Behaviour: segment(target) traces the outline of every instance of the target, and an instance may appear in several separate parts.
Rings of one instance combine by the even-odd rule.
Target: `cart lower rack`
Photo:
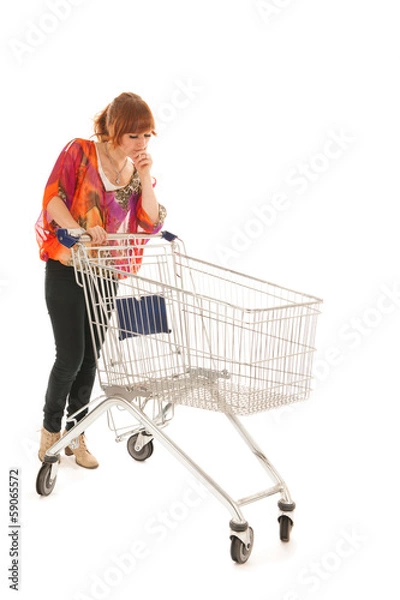
[[[117,441],[127,438],[128,451],[135,460],[146,460],[153,453],[153,439],[159,441],[230,510],[231,558],[241,564],[248,560],[253,546],[253,531],[242,514],[241,506],[275,494],[280,496],[278,503],[281,541],[289,541],[295,506],[285,482],[244,427],[238,418],[306,399],[310,392],[316,326],[321,300],[188,256],[181,241],[167,232],[151,236],[142,234],[109,236],[106,246],[94,247],[82,239],[73,247],[74,265],[77,281],[83,287],[89,315],[93,345],[102,348],[97,364],[98,377],[104,396],[96,406],[90,403],[90,411],[47,451],[37,478],[37,493],[49,495],[55,486],[60,451],[69,445],[103,413],[107,413],[109,426],[114,431]],[[178,404],[224,413],[265,470],[275,485],[236,502],[164,432]],[[136,426],[116,424],[122,413],[134,418]],[[60,230],[59,238],[69,245],[78,241],[65,230]]]

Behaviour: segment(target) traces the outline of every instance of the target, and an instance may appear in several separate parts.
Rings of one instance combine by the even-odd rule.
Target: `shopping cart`
[[[289,542],[295,506],[285,482],[238,418],[308,398],[310,391],[316,324],[322,300],[300,293],[188,256],[181,240],[166,231],[155,235],[110,235],[106,245],[95,247],[61,229],[58,239],[73,247],[74,266],[77,281],[83,288],[89,314],[93,344],[100,341],[102,348],[97,364],[98,376],[103,395],[89,403],[87,414],[78,422],[73,414],[74,426],[47,451],[37,478],[37,493],[49,496],[55,485],[61,449],[77,443],[77,437],[102,414],[107,413],[109,427],[114,431],[117,441],[127,439],[128,452],[135,460],[144,461],[153,453],[153,440],[159,441],[226,506],[230,513],[231,558],[238,563],[247,562],[253,547],[253,531],[242,514],[240,507],[278,493],[280,540]],[[236,501],[174,442],[164,431],[178,404],[224,413],[272,480],[274,486]],[[126,416],[136,422],[126,424]]]

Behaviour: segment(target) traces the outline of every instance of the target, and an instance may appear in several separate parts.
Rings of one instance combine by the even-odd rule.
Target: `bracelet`
[[[69,234],[73,236],[78,238],[85,233],[86,233],[86,230],[83,228],[69,228],[68,231]]]
[[[163,224],[167,215],[167,211],[165,207],[163,205],[159,204],[159,210],[158,221],[157,225]]]

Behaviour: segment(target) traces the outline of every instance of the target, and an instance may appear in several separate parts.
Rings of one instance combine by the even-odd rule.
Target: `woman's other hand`
[[[151,156],[147,152],[143,151],[139,151],[137,154],[132,156],[133,161],[136,168],[141,179],[147,175],[150,175],[151,168],[153,163]]]
[[[91,242],[96,245],[101,245],[105,243],[107,239],[107,232],[100,226],[94,226],[94,227],[87,228],[86,233],[90,235],[91,239]]]

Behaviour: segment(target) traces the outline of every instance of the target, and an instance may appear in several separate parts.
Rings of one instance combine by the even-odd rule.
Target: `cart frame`
[[[278,519],[280,526],[280,539],[286,542],[290,539],[295,503],[284,480],[238,418],[237,414],[243,414],[243,407],[238,407],[233,404],[226,404],[226,399],[221,403],[219,390],[215,391],[217,384],[224,391],[229,392],[232,384],[229,380],[229,376],[222,374],[220,369],[211,375],[202,373],[207,369],[196,368],[193,376],[198,386],[198,379],[206,380],[206,384],[211,390],[212,398],[217,397],[217,405],[210,408],[223,412],[228,420],[264,469],[273,485],[254,494],[235,500],[181,448],[164,432],[164,428],[172,418],[175,404],[179,402],[175,393],[186,394],[187,379],[192,377],[193,367],[186,369],[183,383],[173,390],[172,397],[165,385],[165,380],[162,387],[148,387],[138,386],[136,381],[118,384],[121,374],[119,370],[117,380],[102,363],[98,362],[98,374],[104,396],[91,402],[80,410],[90,407],[89,413],[80,420],[76,421],[77,413],[70,418],[76,423],[46,452],[41,469],[38,474],[36,489],[40,495],[49,495],[54,487],[58,473],[60,452],[68,446],[76,447],[79,435],[97,420],[103,413],[107,413],[109,427],[114,430],[117,442],[129,436],[128,449],[132,457],[138,460],[144,460],[151,455],[153,448],[153,439],[161,443],[189,471],[228,509],[231,517],[230,521],[231,557],[233,561],[241,564],[247,561],[252,551],[254,534],[242,512],[241,507],[276,494],[280,496],[278,503],[279,512]],[[141,249],[134,259],[138,264],[142,262],[142,246],[151,240],[171,248],[167,251],[169,260],[173,261],[174,277],[173,286],[170,281],[167,286],[172,293],[178,295],[181,302],[188,293],[195,304],[200,297],[195,285],[191,279],[190,290],[182,289],[182,264],[188,264],[187,272],[191,278],[190,259],[186,254],[183,243],[167,231],[153,235],[137,234],[126,236],[119,235],[109,236],[110,252],[113,256],[112,263],[99,260],[99,253],[105,253],[104,249],[90,247],[85,241],[84,236],[77,240],[73,232],[62,230],[60,237],[65,237],[70,245],[76,244],[73,249],[74,265],[77,281],[83,286],[87,305],[92,312],[91,326],[93,342],[95,343],[95,328],[100,319],[100,328],[112,328],[109,323],[104,325],[104,315],[93,310],[93,292],[87,282],[98,280],[100,271],[100,281],[106,271],[128,283],[122,284],[129,286],[129,282],[143,279],[147,283],[159,285],[159,281],[148,279],[136,268],[129,274],[126,269],[126,262],[122,267],[118,262],[118,244],[135,245]],[[287,403],[308,397],[310,389],[312,354],[315,349],[309,344],[314,342],[316,322],[321,300],[312,296],[302,295],[302,303],[291,301],[287,305],[271,306],[268,310],[273,311],[286,309],[291,310],[294,306],[302,305],[302,310],[311,311],[307,316],[307,321],[312,320],[312,327],[307,332],[307,344],[301,343],[301,352],[296,346],[295,358],[289,363],[291,369],[300,362],[302,369],[307,368],[307,387],[303,387],[303,379],[299,380],[290,381],[289,389],[301,387],[303,393],[287,398]],[[121,409],[134,418],[137,424],[134,428],[121,432],[117,427],[111,415],[114,408]],[[278,402],[274,404],[269,397],[260,405],[258,397],[254,400],[253,395],[249,392],[249,404],[256,402],[256,409],[244,414],[248,414],[283,404],[282,398],[278,397]],[[257,315],[254,319],[257,329],[266,312],[257,313],[258,308],[246,309],[245,314]],[[201,334],[205,336],[206,344],[209,343],[207,329],[210,322],[206,319],[201,326]],[[103,346],[106,356],[105,361],[109,360],[107,343],[103,340]],[[284,383],[274,381],[280,395]],[[202,396],[200,408],[209,408],[209,401],[205,404]],[[299,329],[300,335],[305,335],[304,323]],[[183,326],[178,321],[183,317],[178,311],[176,324]],[[164,401],[162,394],[163,389],[167,389],[167,399]],[[157,337],[157,333],[146,333],[148,338]],[[153,412],[148,415],[148,404],[152,404]],[[277,363],[275,358],[273,373],[283,370],[275,368]],[[258,378],[248,378],[254,386]],[[265,331],[265,326],[262,321],[261,328],[256,331]],[[183,345],[187,333],[183,328]],[[245,377],[248,377],[249,369],[246,365]],[[249,278],[255,282],[266,283],[254,278]],[[144,337],[144,335],[134,333],[135,337]],[[81,276],[82,271],[86,272],[87,278]],[[205,319],[200,310],[200,321]],[[169,332],[164,332],[163,336],[168,338]],[[290,290],[284,290],[289,293],[298,294]],[[199,260],[204,265],[214,266]],[[236,363],[232,362],[233,367],[238,368]],[[233,275],[234,271],[224,270]],[[115,326],[120,329],[120,322]],[[249,329],[247,324],[243,330]],[[279,339],[280,346],[284,343]],[[190,378],[189,386],[193,385]],[[273,331],[277,332],[275,324]],[[300,360],[296,354],[301,354]],[[126,342],[120,341],[121,346]],[[200,361],[196,364],[204,364]]]

